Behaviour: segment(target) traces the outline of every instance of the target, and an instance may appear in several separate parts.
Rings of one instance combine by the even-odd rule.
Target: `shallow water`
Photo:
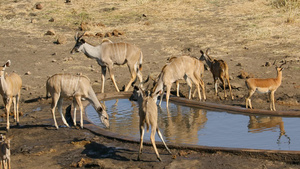
[[[158,125],[162,133],[164,138],[167,143],[188,144],[220,147],[243,148],[263,149],[282,150],[300,150],[300,136],[299,132],[300,124],[300,118],[292,118],[265,116],[252,116],[222,112],[210,111],[182,106],[171,103],[169,108],[170,112],[167,112],[166,103],[162,102],[162,109],[158,107],[158,112],[159,116],[158,121]],[[104,101],[110,118],[110,126],[109,131],[132,137],[139,138],[139,126],[138,106],[137,102],[131,101],[127,99],[118,99],[118,103],[116,100],[112,100]],[[99,119],[99,116],[90,104],[86,109],[87,116],[93,123],[104,128]],[[145,132],[145,140],[150,140],[150,133]],[[156,141],[160,141],[160,140],[156,133]]]

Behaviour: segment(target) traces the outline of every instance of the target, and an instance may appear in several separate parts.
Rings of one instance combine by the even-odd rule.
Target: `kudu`
[[[142,79],[142,75],[141,71],[142,69],[142,65],[143,55],[140,49],[134,45],[126,43],[113,43],[107,40],[102,42],[100,45],[94,46],[88,43],[82,38],[83,34],[79,37],[77,32],[75,39],[76,43],[74,47],[71,51],[72,54],[76,52],[82,52],[89,58],[95,59],[101,67],[102,71],[102,85],[101,92],[104,93],[104,88],[106,72],[106,68],[108,68],[110,75],[112,81],[118,93],[119,89],[117,85],[115,80],[113,67],[116,63],[116,65],[124,65],[126,62],[128,67],[131,74],[131,78],[129,82],[126,86],[124,90],[127,91],[137,75],[141,83]]]
[[[2,96],[5,107],[7,119],[7,124],[6,129],[9,130],[10,126],[9,118],[10,110],[12,102],[13,102],[14,106],[14,119],[17,123],[18,126],[19,124],[19,104],[21,89],[22,85],[22,81],[21,77],[17,74],[15,73],[11,73],[7,75],[5,72],[6,67],[10,67],[11,63],[11,61],[9,60],[1,67],[0,68],[0,93]]]
[[[157,98],[161,91],[159,91],[156,93],[151,95],[148,93],[146,94],[145,90],[140,86],[145,82],[141,82],[139,86],[134,86],[133,94],[132,95],[130,99],[133,100],[137,101],[139,106],[139,113],[140,121],[139,125],[140,133],[140,145],[139,149],[138,160],[140,160],[140,156],[142,152],[143,146],[144,130],[145,124],[147,128],[147,132],[149,132],[149,126],[151,126],[151,132],[150,139],[156,154],[158,161],[162,161],[159,155],[155,142],[155,135],[156,131],[159,136],[165,147],[170,154],[172,154],[166,144],[158,127],[157,120],[158,122],[158,117],[157,106],[156,104]],[[132,87],[134,84],[133,82]]]
[[[195,72],[200,74],[197,75],[201,78],[200,86],[201,85],[203,85],[203,88],[205,88],[205,85],[202,79],[203,79],[204,69],[204,65],[200,67],[199,72]],[[185,83],[184,79],[180,79],[175,81],[176,85],[176,93],[177,97],[179,97],[179,93],[180,83]],[[168,58],[168,63],[170,63],[178,57],[170,57],[172,58]],[[193,94],[192,97],[194,97],[196,92],[197,92],[197,89],[195,89]],[[205,99],[204,100],[206,99],[205,92],[205,90],[203,90],[203,94]],[[161,104],[162,98],[160,101],[160,106]]]
[[[80,125],[83,129],[83,106],[81,100],[83,98],[87,99],[92,104],[99,115],[102,123],[108,128],[109,126],[109,118],[104,106],[99,101],[91,85],[89,78],[83,75],[60,74],[56,74],[47,79],[46,86],[46,98],[48,98],[48,94],[50,93],[52,97],[51,111],[54,119],[55,126],[58,130],[58,127],[55,116],[55,109],[57,105],[60,114],[62,118],[64,124],[69,127],[68,123],[66,121],[62,112],[62,108],[63,98],[73,97],[73,103],[74,109],[73,122],[76,126],[76,106],[80,107]]]
[[[1,133],[0,140],[0,156],[1,160],[0,163],[0,167],[3,169],[11,169],[11,161],[10,154],[11,156],[10,147],[10,142],[11,138],[7,138],[5,135],[4,137]]]
[[[229,79],[228,67],[227,63],[223,60],[219,60],[211,58],[209,55],[210,49],[208,48],[205,53],[201,50],[200,51],[201,55],[200,60],[203,61],[205,60],[213,76],[214,82],[215,94],[218,95],[218,90],[217,92],[218,85],[217,80],[220,79],[221,83],[222,81],[224,92],[224,98],[227,98],[225,83],[225,79],[227,81],[230,92],[231,98],[233,101],[234,97],[232,94],[232,91]]]
[[[276,111],[275,107],[275,103],[274,94],[275,92],[281,84],[282,80],[282,70],[285,69],[281,67],[286,64],[286,61],[283,63],[278,67],[276,65],[277,77],[275,78],[265,78],[267,79],[253,78],[247,79],[245,82],[246,86],[248,89],[248,95],[245,100],[246,102],[246,108],[248,108],[248,103],[251,110],[252,108],[252,106],[250,97],[257,91],[260,93],[269,93],[270,103],[270,110],[272,111]]]
[[[166,85],[166,95],[167,109],[168,107],[169,99],[171,87],[173,83],[181,79],[185,79],[189,87],[189,99],[191,99],[191,91],[192,85],[191,80],[196,86],[196,88],[198,92],[198,96],[201,101],[200,85],[202,87],[204,100],[206,100],[204,85],[204,83],[201,78],[202,77],[201,70],[202,70],[204,66],[202,62],[195,58],[188,56],[182,56],[180,57],[174,58],[171,62],[165,65],[162,69],[157,81],[152,90],[154,94],[161,90],[162,92],[164,88]]]

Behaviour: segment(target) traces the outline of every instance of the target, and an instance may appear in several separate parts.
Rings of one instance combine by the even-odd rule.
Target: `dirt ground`
[[[236,0],[230,1],[214,0],[155,0],[116,0],[108,2],[103,0],[68,1],[46,0],[41,3],[41,10],[36,7],[39,1],[33,0],[0,0],[0,65],[11,59],[12,66],[6,69],[8,73],[15,71],[23,80],[20,109],[21,113],[20,126],[11,125],[11,129],[6,133],[5,129],[6,123],[4,117],[1,123],[1,132],[13,137],[11,142],[12,162],[12,168],[147,168],[299,168],[300,160],[289,163],[268,159],[262,159],[219,152],[215,153],[199,152],[184,150],[171,150],[177,158],[172,158],[164,149],[159,149],[163,162],[157,162],[154,152],[150,146],[146,146],[141,161],[137,161],[138,145],[133,143],[126,143],[96,135],[85,129],[79,129],[75,127],[67,128],[63,126],[58,130],[54,128],[50,110],[50,100],[39,99],[45,96],[45,83],[48,77],[56,73],[81,73],[90,77],[95,92],[100,92],[101,70],[95,60],[88,59],[83,53],[71,55],[70,51],[75,44],[74,37],[75,33],[82,30],[94,36],[84,37],[88,42],[95,45],[100,43],[103,38],[99,36],[118,30],[122,35],[106,37],[115,42],[126,42],[134,44],[141,48],[144,54],[143,69],[142,73],[144,78],[149,74],[157,75],[169,57],[185,55],[200,57],[200,49],[205,50],[211,47],[211,56],[226,61],[229,67],[229,72],[233,88],[234,100],[224,99],[222,93],[218,96],[214,95],[212,74],[205,70],[204,79],[206,86],[207,101],[244,107],[244,102],[247,91],[244,83],[245,79],[240,79],[241,72],[245,72],[256,77],[263,78],[276,77],[274,61],[277,66],[286,59],[287,63],[284,67],[282,84],[275,93],[276,105],[276,110],[292,110],[299,111],[300,93],[300,50],[298,46],[300,39],[299,31],[300,22],[297,8],[277,7],[272,0]],[[126,66],[115,66],[115,74],[119,88],[128,83],[130,75]],[[254,108],[269,109],[268,95],[255,93],[251,100]],[[115,92],[114,88],[110,78],[106,79],[105,92]],[[187,84],[181,84],[181,97],[187,97]],[[1,112],[5,114],[2,99],[0,105]],[[64,108],[71,104],[69,100],[64,102]],[[51,29],[54,35],[47,35]],[[64,124],[58,119],[59,125]]]

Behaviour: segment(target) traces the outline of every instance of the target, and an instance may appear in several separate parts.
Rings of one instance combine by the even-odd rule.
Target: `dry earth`
[[[106,37],[115,42],[126,42],[134,44],[140,47],[144,53],[143,70],[144,78],[148,74],[157,75],[166,62],[168,57],[186,55],[200,57],[199,49],[211,48],[211,55],[216,58],[225,60],[228,64],[235,97],[234,101],[226,100],[213,94],[212,76],[210,72],[206,71],[204,77],[208,97],[207,101],[243,107],[245,96],[247,92],[244,83],[245,79],[238,78],[242,70],[259,78],[276,77],[275,68],[272,64],[276,59],[278,63],[286,60],[282,84],[275,93],[277,110],[294,110],[299,111],[300,92],[299,73],[300,68],[299,29],[300,24],[298,8],[276,7],[273,0],[233,0],[229,1],[215,0],[116,0],[109,2],[102,0],[68,1],[46,0],[41,3],[38,10],[36,5],[40,2],[35,0],[0,0],[0,47],[1,53],[0,64],[4,64],[9,58],[12,62],[12,66],[6,72],[16,71],[22,78],[23,82],[21,104],[22,115],[19,127],[13,125],[7,134],[13,136],[12,143],[12,168],[86,168],[90,167],[101,168],[299,168],[299,160],[291,163],[269,159],[261,159],[224,153],[212,153],[176,150],[172,150],[177,157],[175,160],[162,149],[159,150],[162,155],[163,162],[157,162],[152,148],[146,145],[142,161],[136,161],[138,144],[126,143],[96,135],[84,129],[66,128],[54,129],[50,111],[50,100],[38,99],[45,96],[45,82],[48,77],[56,73],[81,73],[88,76],[91,80],[95,91],[100,92],[100,78],[101,70],[95,61],[87,58],[82,53],[74,55],[69,54],[75,42],[73,38],[75,33],[82,30],[93,36],[86,37],[87,41],[95,45],[100,43],[104,36],[116,30],[122,34],[117,36]],[[129,81],[129,73],[126,66],[116,66],[116,79],[120,88]],[[255,94],[252,99],[254,108],[269,109],[268,95]],[[114,92],[115,90],[109,78],[105,87],[105,92]],[[182,98],[187,96],[187,86],[182,84]],[[5,133],[5,121],[1,121],[1,133]],[[2,100],[0,104],[1,111],[5,113]],[[47,35],[49,30],[55,35]],[[272,66],[265,66],[268,61]],[[70,104],[67,100],[65,107]]]

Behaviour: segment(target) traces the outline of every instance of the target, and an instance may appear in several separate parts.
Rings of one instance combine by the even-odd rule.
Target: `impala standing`
[[[10,108],[13,101],[14,107],[14,119],[17,123],[18,126],[19,124],[19,111],[18,113],[19,107],[19,103],[21,88],[22,84],[22,80],[20,76],[19,75],[15,73],[11,73],[7,75],[5,72],[6,67],[10,67],[11,63],[11,61],[9,60],[1,67],[0,68],[0,94],[2,95],[5,106],[7,119],[7,125],[6,129],[8,130],[10,127],[9,119],[10,109]]]
[[[142,75],[141,71],[142,69],[142,65],[143,55],[140,49],[134,45],[126,43],[113,43],[107,40],[102,42],[100,45],[94,46],[87,43],[82,37],[84,34],[78,37],[76,33],[75,39],[76,43],[74,47],[71,51],[72,55],[75,52],[82,52],[89,58],[95,59],[101,67],[102,71],[102,87],[101,92],[104,93],[104,87],[106,72],[106,68],[108,68],[110,75],[112,81],[118,93],[119,89],[115,81],[113,65],[123,65],[127,63],[127,65],[131,74],[131,78],[129,82],[125,87],[125,91],[127,91],[131,85],[131,84],[135,79],[137,75],[141,83],[142,79]]]
[[[246,100],[246,108],[248,108],[248,103],[249,105],[249,106],[252,110],[252,106],[250,97],[257,91],[260,93],[269,93],[270,101],[270,110],[272,111],[276,111],[275,106],[274,94],[275,92],[281,84],[282,80],[282,70],[283,70],[282,66],[287,63],[286,62],[286,61],[283,63],[278,67],[276,65],[277,77],[275,78],[260,79],[258,78],[251,78],[246,80],[245,83],[248,89],[248,95],[245,100]]]

